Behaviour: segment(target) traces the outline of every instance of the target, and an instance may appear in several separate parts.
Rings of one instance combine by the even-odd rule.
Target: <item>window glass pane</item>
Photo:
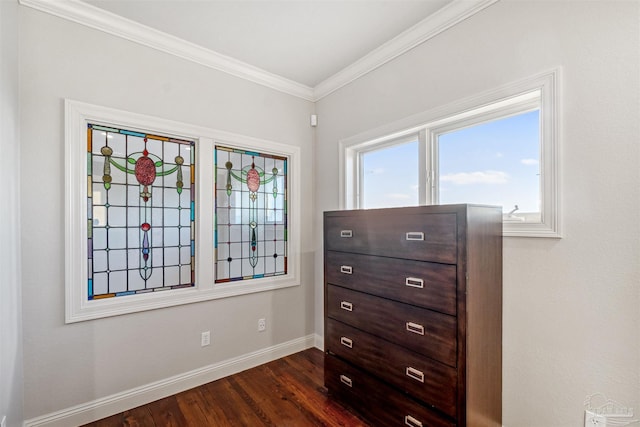
[[[361,157],[362,178],[361,185],[361,208],[379,208],[418,205],[419,197],[418,167],[419,163],[418,155],[419,151],[418,139],[410,142],[398,144],[377,150],[363,153]]]
[[[192,169],[195,142],[88,123],[87,144],[87,179],[91,184],[87,194],[88,218],[87,228],[88,268],[87,288],[89,300],[126,296],[151,291],[194,286],[194,260],[191,255],[194,247],[194,192],[187,190],[194,187]],[[177,234],[180,230],[189,237],[180,241]],[[180,268],[167,269],[176,266]]]
[[[216,283],[256,279],[287,274],[288,247],[287,200],[288,158],[259,152],[216,146],[215,151],[216,176],[215,241]]]
[[[528,112],[438,135],[439,184],[438,191],[440,204],[459,203],[477,203],[503,206],[503,212],[508,213],[517,208],[510,220],[540,222],[540,155],[539,110]]]

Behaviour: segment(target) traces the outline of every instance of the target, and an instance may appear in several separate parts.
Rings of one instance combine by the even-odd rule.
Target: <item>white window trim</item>
[[[65,212],[66,216],[65,233],[65,292],[66,296],[65,321],[70,323],[250,293],[300,285],[300,148],[294,146],[211,129],[85,103],[67,99],[65,103],[65,171]],[[87,176],[86,139],[88,123],[110,125],[131,130],[151,131],[196,141],[196,202],[195,287],[88,301],[87,277]],[[279,155],[288,157],[288,253],[288,271],[286,275],[219,284],[214,284],[215,270],[213,240],[215,198],[214,149],[216,144]]]
[[[556,69],[468,98],[435,109],[420,113],[405,119],[339,141],[339,193],[341,209],[359,209],[359,196],[360,180],[358,174],[361,151],[382,147],[387,141],[396,141],[406,137],[418,135],[421,141],[420,148],[424,151],[434,144],[426,144],[427,139],[453,126],[458,126],[462,123],[470,125],[474,122],[474,118],[485,109],[500,115],[507,113],[511,107],[522,112],[523,105],[534,91],[540,91],[541,99],[539,107],[541,127],[540,134],[542,140],[540,157],[541,165],[542,219],[540,223],[515,222],[505,221],[503,225],[503,236],[516,237],[540,237],[561,238],[560,171],[559,111],[560,97],[559,92],[561,68]],[[429,171],[426,164],[420,164],[419,181],[425,184],[437,171]],[[426,204],[438,196],[432,193],[420,196],[420,204]],[[426,159],[426,153],[420,151],[420,159]],[[482,122],[487,120],[487,112],[482,117]]]

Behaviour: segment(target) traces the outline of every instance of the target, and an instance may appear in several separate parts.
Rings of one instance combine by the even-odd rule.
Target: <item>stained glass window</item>
[[[195,150],[194,141],[185,140],[93,124],[88,124],[87,141],[87,179],[88,299],[93,300],[174,289],[194,286],[195,269],[194,254],[195,229],[194,224],[194,186]]]
[[[288,239],[287,218],[287,157],[221,146],[216,146],[214,152],[216,169],[215,244],[214,256],[216,265],[215,282],[220,283],[282,275],[287,274],[287,243]]]

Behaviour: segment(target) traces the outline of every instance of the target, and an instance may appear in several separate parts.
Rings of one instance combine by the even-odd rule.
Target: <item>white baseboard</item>
[[[207,366],[162,380],[72,407],[24,421],[23,427],[64,427],[81,425],[101,419],[210,382],[312,347],[318,347],[318,342],[322,343],[317,334],[312,334],[280,344]]]
[[[317,334],[315,334],[314,337],[314,347],[320,349],[318,350],[324,351],[324,337]]]

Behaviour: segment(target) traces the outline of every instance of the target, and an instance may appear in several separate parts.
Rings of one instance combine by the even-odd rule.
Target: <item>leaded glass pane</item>
[[[287,274],[287,158],[285,157],[245,150],[216,146],[215,151],[216,178],[215,243],[216,283]]]
[[[194,142],[93,124],[89,124],[87,147],[88,153],[88,299],[97,299],[194,286],[194,192]]]
[[[111,206],[120,206],[124,207],[127,206],[127,188],[125,185],[113,184],[109,190],[109,202]],[[104,187],[99,185],[95,187],[104,189]],[[105,192],[105,199],[106,197],[106,190]]]

